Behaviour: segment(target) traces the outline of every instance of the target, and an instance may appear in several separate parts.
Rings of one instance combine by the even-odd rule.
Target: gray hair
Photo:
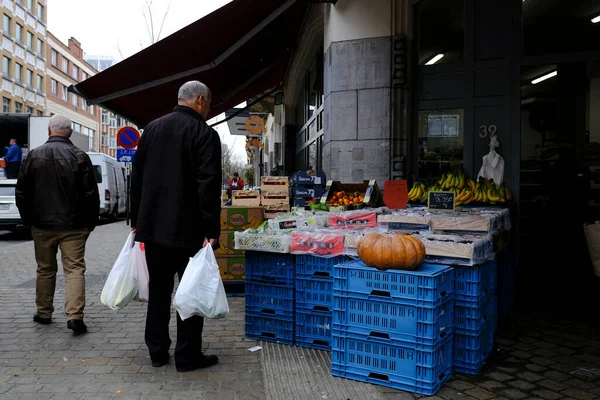
[[[202,96],[207,99],[210,95],[210,91],[206,85],[198,81],[188,81],[179,88],[178,95],[178,101],[195,101],[198,97]]]
[[[67,135],[72,134],[71,121],[68,117],[58,114],[51,117],[49,121],[49,128],[52,134],[57,134],[58,132],[62,132]]]

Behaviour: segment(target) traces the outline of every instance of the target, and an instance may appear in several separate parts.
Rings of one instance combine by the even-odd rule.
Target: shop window
[[[600,50],[600,43],[598,36],[600,29],[600,3],[582,0],[570,0],[566,1],[556,1],[551,4],[542,4],[536,1],[522,1],[523,56],[537,56],[562,53],[583,52],[595,50]]]
[[[425,65],[462,62],[464,53],[465,20],[464,9],[464,0],[427,0],[420,5],[418,9],[418,49],[419,65]]]
[[[464,113],[463,109],[448,109],[444,110],[432,110],[420,111],[418,117],[418,143],[419,147],[418,158],[418,175],[420,180],[426,181],[438,178],[444,173],[462,168],[464,147]]]

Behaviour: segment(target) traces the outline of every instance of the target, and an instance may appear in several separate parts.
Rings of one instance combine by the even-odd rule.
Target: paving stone
[[[493,393],[483,389],[477,388],[465,391],[467,392],[465,393],[479,400],[489,400],[497,396]]]
[[[519,400],[527,398],[528,396],[524,393],[516,389],[504,389],[497,392],[508,399],[513,400]]]
[[[515,376],[526,381],[535,383],[546,378],[538,374],[527,371],[526,372],[520,373]],[[534,364],[530,366],[534,366],[536,364]],[[529,367],[530,365],[526,366]]]
[[[535,385],[523,380],[515,380],[517,381],[513,381],[506,383],[509,385],[523,391],[529,391],[537,387]]]
[[[531,392],[535,395],[547,400],[558,400],[563,398],[564,396],[559,393],[545,389],[540,389],[542,390],[538,390]]]
[[[570,389],[563,390],[561,393],[566,396],[581,400],[586,400],[595,399],[598,397],[594,394],[589,392],[587,392],[581,389],[569,388]]]
[[[526,367],[529,370],[535,372],[542,372],[548,370],[548,368],[546,367],[541,366],[537,364],[527,364]]]
[[[509,375],[499,372],[492,372],[491,374],[490,372],[487,376],[494,380],[499,382],[503,382],[511,380],[515,379],[514,378],[513,376]]]
[[[498,389],[505,388],[506,386],[504,384],[494,380],[487,380],[483,382],[478,384],[478,386],[480,386],[484,388],[492,391]]]
[[[530,359],[530,361],[539,365],[547,367],[545,366],[548,366],[554,364],[555,362],[549,359],[541,357],[535,357]]]
[[[547,379],[542,381],[537,382],[538,385],[554,391],[561,391],[569,388],[569,386],[557,381],[551,379]]]

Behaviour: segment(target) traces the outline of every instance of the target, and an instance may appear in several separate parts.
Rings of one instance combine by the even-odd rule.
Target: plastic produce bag
[[[173,305],[182,320],[185,320],[195,315],[213,319],[226,317],[229,313],[229,308],[227,298],[221,278],[218,265],[211,246],[207,246],[202,249],[191,259],[187,266],[177,290],[174,298]]]
[[[139,290],[136,299],[143,302],[147,302],[149,298],[149,276],[143,243],[135,243],[134,250],[135,261],[136,277],[137,277]]]
[[[100,299],[102,304],[114,310],[121,309],[125,306],[135,297],[139,290],[135,259],[134,240],[135,234],[131,232],[120,254],[110,272],[103,288]]]

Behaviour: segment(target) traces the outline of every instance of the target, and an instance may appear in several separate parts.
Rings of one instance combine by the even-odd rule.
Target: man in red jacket
[[[229,191],[228,196],[229,194],[229,199],[231,199],[233,190],[243,190],[244,188],[244,181],[241,177],[240,179],[238,172],[234,172],[233,176],[234,177],[229,180]]]

